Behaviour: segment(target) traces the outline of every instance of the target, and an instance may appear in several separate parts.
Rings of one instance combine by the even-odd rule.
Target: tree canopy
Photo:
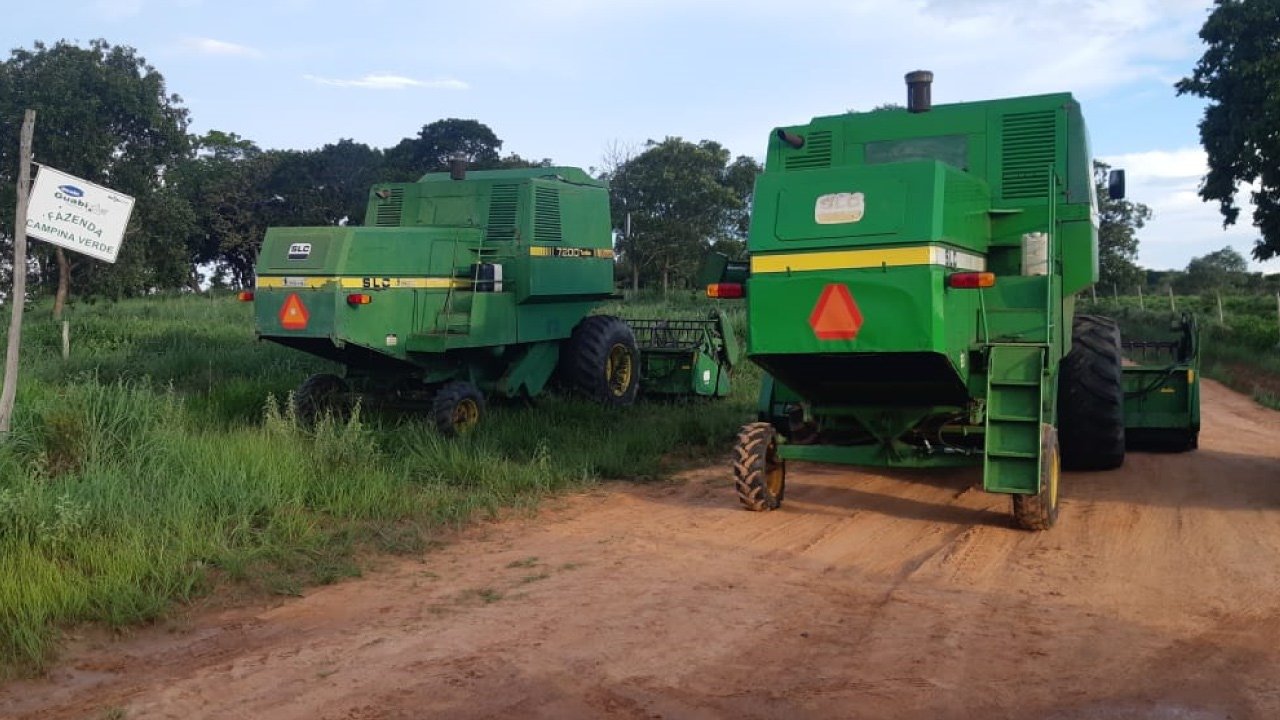
[[[1151,209],[1144,204],[1122,199],[1115,200],[1110,198],[1107,192],[1107,181],[1111,167],[1106,163],[1094,161],[1094,178],[1099,206],[1099,283],[1106,288],[1132,288],[1142,280],[1141,270],[1136,264],[1139,242],[1136,232],[1152,217]]]
[[[188,155],[187,113],[178,96],[167,93],[164,78],[131,48],[94,39],[86,48],[63,41],[51,47],[38,43],[31,49],[15,49],[8,60],[0,63],[0,137],[15,138],[24,108],[38,111],[34,139],[37,161],[136,197],[136,220],[131,223],[115,266],[77,257],[65,271],[74,273],[80,290],[116,296],[185,282],[189,269],[184,252],[173,250],[172,237],[183,237],[191,214],[184,208],[172,206],[175,196],[163,188],[163,176]],[[17,167],[16,146],[0,142],[0,216],[3,220],[2,238],[9,242]],[[48,279],[53,273],[54,248],[40,243],[32,248],[41,275]]]
[[[1254,224],[1262,233],[1251,254],[1260,261],[1280,255],[1280,131],[1280,19],[1280,3],[1276,0],[1215,0],[1215,5],[1199,34],[1208,47],[1190,75],[1176,84],[1178,93],[1199,96],[1209,101],[1199,125],[1201,140],[1208,156],[1209,169],[1199,192],[1204,200],[1218,202],[1226,226],[1236,222],[1241,211],[1234,198],[1240,185],[1256,185],[1250,196],[1255,206]]]
[[[733,159],[729,151],[714,141],[704,140],[696,144],[677,137],[669,137],[660,142],[650,140],[642,153],[614,158],[603,176],[611,185],[611,213],[619,241],[620,254],[631,273],[633,287],[638,287],[642,279],[658,280],[666,290],[672,282],[692,278],[705,251],[714,248],[740,255],[746,234],[750,197],[760,164],[746,156]]]

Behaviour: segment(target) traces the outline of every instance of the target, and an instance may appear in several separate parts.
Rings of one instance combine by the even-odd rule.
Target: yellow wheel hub
[[[1060,468],[1060,459],[1058,455],[1057,448],[1055,447],[1050,461],[1049,476],[1048,480],[1050,487],[1049,491],[1050,497],[1050,507],[1056,507],[1058,503],[1059,482]]]
[[[624,397],[631,387],[634,372],[632,352],[624,343],[617,343],[611,347],[606,359],[605,376],[610,392],[616,397]]]
[[[767,488],[770,494],[777,498],[782,489],[785,477],[784,466],[777,456],[777,449],[776,442],[770,442],[766,450],[765,461],[765,480]]]
[[[454,426],[458,431],[463,432],[468,431],[474,427],[478,422],[480,413],[478,404],[472,398],[465,398],[458,402],[453,411],[452,416],[452,421]]]

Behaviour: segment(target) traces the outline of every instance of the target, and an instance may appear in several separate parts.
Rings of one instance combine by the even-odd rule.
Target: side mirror
[[[1114,169],[1110,171],[1108,179],[1108,197],[1112,200],[1120,200],[1125,198],[1126,189],[1125,186],[1125,171],[1122,169]]]

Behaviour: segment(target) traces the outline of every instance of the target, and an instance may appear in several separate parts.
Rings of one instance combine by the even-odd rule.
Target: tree
[[[170,177],[171,186],[188,201],[193,210],[194,218],[185,245],[191,267],[208,264],[214,268],[216,284],[244,288],[252,283],[258,248],[268,226],[282,219],[277,207],[283,200],[271,190],[271,181],[284,153],[265,153],[255,144],[233,133],[213,131],[192,140],[197,149],[196,157],[178,166]],[[197,282],[198,278],[191,277],[190,282]]]
[[[1236,223],[1240,210],[1234,199],[1239,185],[1257,184],[1251,197],[1255,207],[1254,224],[1262,233],[1251,254],[1260,261],[1280,255],[1280,131],[1280,15],[1280,4],[1274,0],[1217,0],[1199,35],[1208,47],[1190,76],[1176,83],[1178,93],[1198,96],[1210,101],[1199,124],[1201,140],[1208,156],[1209,168],[1199,192],[1204,201],[1217,201],[1226,226]]]
[[[1244,257],[1229,245],[1221,249],[1191,260],[1178,288],[1181,292],[1190,293],[1218,290],[1234,287],[1244,282],[1247,278],[1247,263]]]
[[[1153,215],[1148,206],[1123,199],[1113,200],[1107,194],[1108,175],[1111,168],[1108,164],[1094,160],[1094,178],[1099,206],[1099,283],[1105,288],[1132,288],[1142,280],[1142,274],[1136,263],[1139,241],[1136,234]]]
[[[31,50],[15,49],[8,60],[0,63],[0,137],[16,137],[16,125],[26,107],[38,110],[35,144],[37,157],[42,163],[137,197],[134,214],[116,265],[106,265],[45,246],[35,252],[42,280],[48,283],[56,260],[58,284],[54,314],[60,314],[73,274],[79,276],[78,286],[82,292],[122,295],[185,284],[186,270],[173,262],[175,240],[187,234],[182,224],[192,219],[187,209],[162,205],[182,201],[175,194],[162,192],[165,173],[189,153],[186,131],[188,116],[178,96],[167,94],[164,78],[131,48],[93,39],[86,48],[62,40],[50,48],[37,42]],[[0,198],[12,199],[16,159],[9,143],[0,143]],[[0,232],[6,241],[12,223],[11,202],[0,202]]]
[[[665,293],[672,282],[692,277],[704,253],[718,243],[739,242],[745,237],[751,188],[759,168],[753,159],[741,157],[731,163],[729,151],[713,141],[705,140],[695,144],[673,136],[659,142],[649,141],[641,154],[615,150],[603,176],[611,185],[611,213],[619,238],[620,255],[632,272],[632,288],[638,288],[643,277],[660,280]]]
[[[386,152],[388,174],[387,179],[395,181],[411,181],[426,173],[448,170],[450,159],[456,156],[464,157],[473,169],[497,168],[501,163],[500,152],[503,143],[489,127],[478,121],[450,118],[433,122],[423,127],[416,138],[406,138]]]

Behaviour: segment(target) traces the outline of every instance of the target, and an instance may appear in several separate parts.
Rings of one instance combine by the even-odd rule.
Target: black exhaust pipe
[[[450,176],[452,180],[464,180],[466,176],[467,160],[465,157],[458,156],[449,159]]]
[[[795,149],[802,149],[806,141],[803,137],[780,128],[776,130],[776,135],[778,139]]]
[[[931,86],[933,79],[933,73],[929,71],[919,70],[908,73],[905,77],[908,89],[908,99],[907,110],[912,113],[921,113],[931,111]]]

